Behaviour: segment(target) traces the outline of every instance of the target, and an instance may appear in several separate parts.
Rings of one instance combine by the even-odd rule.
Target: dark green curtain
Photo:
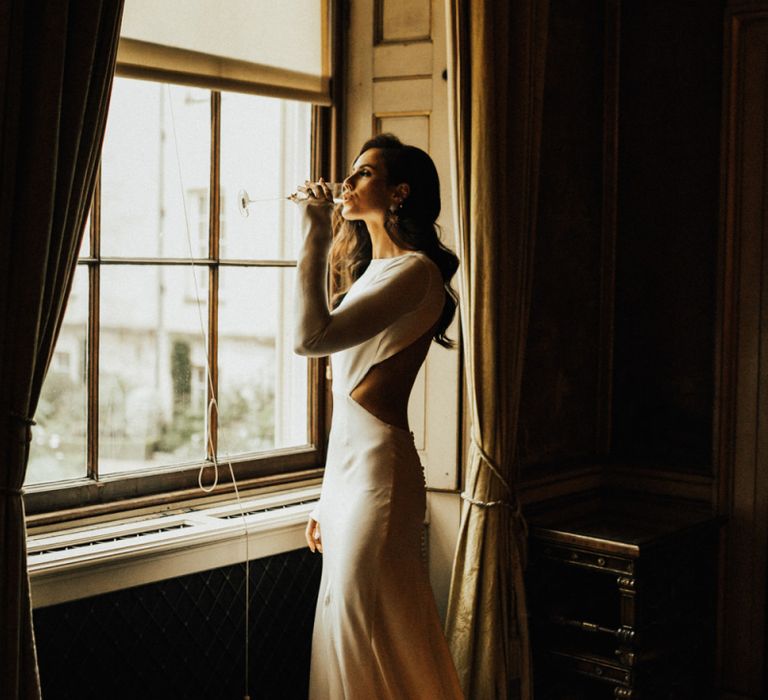
[[[6,700],[40,697],[28,581],[22,492],[33,416],[64,313],[97,172],[113,76],[123,2],[87,0],[6,0],[0,4],[0,315],[0,420],[2,459],[0,463],[0,697]]]
[[[549,0],[446,0],[454,203],[461,268],[461,313],[465,360],[466,398],[472,419],[472,444],[467,464],[463,510],[450,591],[446,631],[465,695],[470,700],[528,700],[532,698],[530,655],[523,573],[527,535],[516,492],[516,455],[522,369],[526,344],[534,253],[543,93]]]

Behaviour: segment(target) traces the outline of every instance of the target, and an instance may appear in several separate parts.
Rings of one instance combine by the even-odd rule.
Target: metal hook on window
[[[250,204],[256,201],[249,198],[247,191],[245,189],[241,189],[238,193],[238,208],[241,215],[246,218],[249,216],[249,212],[248,208]]]

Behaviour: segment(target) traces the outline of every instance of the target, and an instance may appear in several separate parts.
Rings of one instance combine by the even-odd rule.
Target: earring
[[[386,217],[385,226],[388,230],[392,231],[396,229],[399,225],[399,210],[402,205],[397,206],[393,203],[387,210]]]

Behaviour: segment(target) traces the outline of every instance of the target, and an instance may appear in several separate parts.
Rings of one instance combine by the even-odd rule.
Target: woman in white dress
[[[332,197],[323,180],[298,188],[309,196],[303,206],[304,239],[298,260],[297,289],[296,352],[311,356],[331,355],[333,386],[333,416],[321,498],[305,529],[309,548],[323,553],[323,568],[313,633],[310,685],[310,700],[454,700],[462,696],[421,555],[421,532],[426,505],[424,475],[407,421],[407,405],[413,382],[433,340],[450,348],[445,332],[456,310],[456,296],[449,284],[459,264],[455,255],[440,243],[435,223],[440,211],[439,178],[430,157],[420,149],[402,144],[395,136],[381,135],[365,143],[344,182],[340,214],[344,221],[335,238],[331,231]],[[329,305],[326,289],[329,269],[335,280],[348,280]]]

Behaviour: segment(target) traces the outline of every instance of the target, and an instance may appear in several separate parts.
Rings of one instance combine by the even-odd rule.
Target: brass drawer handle
[[[597,559],[597,563],[600,567],[604,567],[606,564],[606,559],[602,557],[600,557]]]

